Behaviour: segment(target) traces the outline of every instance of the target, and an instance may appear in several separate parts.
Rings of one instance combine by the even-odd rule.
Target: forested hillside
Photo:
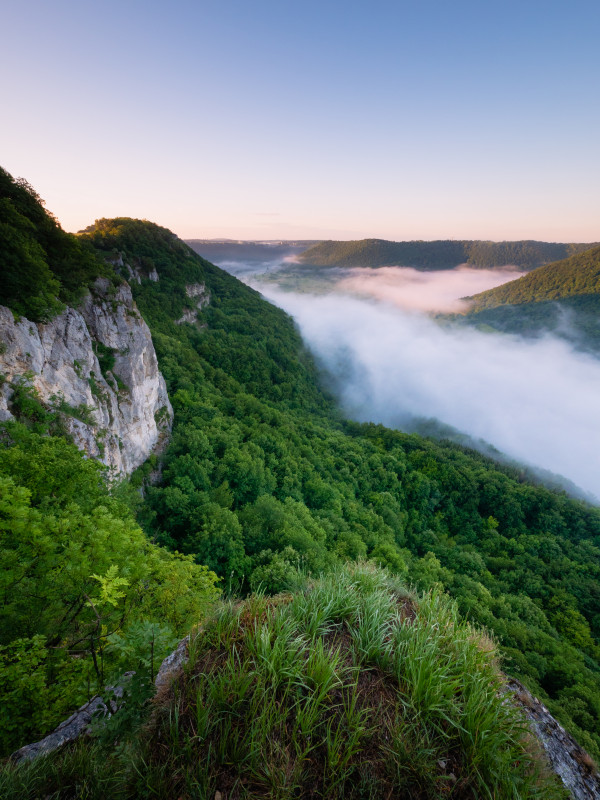
[[[293,589],[309,576],[326,573],[348,561],[370,559],[418,589],[443,589],[455,598],[461,615],[493,632],[505,657],[504,670],[523,679],[592,754],[600,756],[600,510],[527,482],[518,470],[501,466],[472,451],[375,426],[344,421],[329,398],[290,318],[236,279],[203,260],[165,228],[140,220],[99,220],[76,240],[86,254],[92,247],[117,282],[129,277],[137,305],[150,327],[176,416],[157,484],[145,480],[157,467],[156,456],[134,474],[131,483],[107,490],[96,465],[86,460],[64,439],[50,412],[29,395],[14,407],[20,423],[6,426],[0,457],[4,533],[0,555],[8,612],[0,643],[0,671],[18,722],[4,725],[4,752],[43,732],[105,676],[127,667],[150,673],[149,643],[172,641],[214,597],[213,569],[227,594],[244,595],[256,588],[272,593]],[[36,691],[31,693],[23,675],[36,674]],[[5,301],[20,314],[19,300],[5,294]],[[42,710],[36,705],[40,690],[48,700]],[[65,574],[75,587],[65,590]],[[143,486],[143,501],[134,489]]]
[[[455,316],[456,320],[474,325],[485,326],[502,332],[534,337],[549,333],[566,340],[577,348],[600,356],[600,248],[596,247],[567,259],[546,265],[518,279],[474,296],[467,314],[462,318]]]
[[[86,243],[65,233],[57,222],[44,208],[41,200],[32,187],[23,180],[16,180],[0,167],[0,251],[2,255],[2,268],[0,272],[0,303],[34,321],[45,321],[58,312],[64,302],[72,302],[78,299],[85,288],[100,274],[108,274],[106,268]]]
[[[292,585],[298,571],[320,572],[345,559],[372,558],[425,588],[440,583],[457,598],[462,612],[497,634],[508,657],[507,670],[524,678],[595,752],[599,744],[600,680],[598,639],[600,620],[600,511],[523,482],[518,471],[502,468],[478,454],[376,426],[344,422],[319,386],[318,377],[290,319],[241,283],[191,253],[167,231],[143,222],[120,220],[102,223],[89,235],[101,252],[122,251],[126,260],[142,253],[155,267],[161,279],[134,284],[135,299],[149,323],[175,411],[173,438],[165,459],[162,485],[149,489],[139,517],[151,538],[191,554],[223,577],[226,588],[242,592],[259,586],[278,592]],[[212,296],[194,324],[175,325],[185,301],[186,281],[204,281]]]
[[[582,297],[600,294],[600,247],[595,247],[566,259],[544,266],[525,276],[474,296],[471,300],[470,312],[476,312],[501,305],[532,303],[564,299],[568,297]]]
[[[396,242],[377,239],[367,239],[356,241],[324,241],[306,250],[299,256],[300,263],[315,266],[361,267],[408,266],[420,269],[450,269],[464,263],[475,268],[491,268],[509,265],[517,266],[524,270],[530,270],[589,248],[591,244],[566,244],[529,241],[502,242],[449,240]]]

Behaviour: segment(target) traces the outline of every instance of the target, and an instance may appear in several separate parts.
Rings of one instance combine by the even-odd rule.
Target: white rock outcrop
[[[9,308],[0,306],[0,369],[5,378],[0,390],[0,419],[10,419],[13,384],[23,382],[33,386],[42,402],[63,411],[64,421],[77,446],[110,467],[113,474],[129,474],[168,439],[173,414],[164,379],[160,372],[149,329],[134,304],[129,285],[125,283],[115,288],[105,279],[100,279],[78,309],[69,308],[46,324],[37,324],[23,318],[16,323]],[[113,356],[115,365],[103,375],[97,354]]]
[[[188,298],[196,300],[194,309],[185,309],[181,318],[176,321],[176,324],[193,323],[197,320],[197,312],[210,303],[210,293],[206,288],[205,283],[199,283],[195,284],[190,284],[186,285],[186,294]]]

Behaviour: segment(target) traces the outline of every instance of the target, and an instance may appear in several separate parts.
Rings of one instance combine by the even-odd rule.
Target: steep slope
[[[48,323],[35,323],[22,317],[16,322],[10,309],[0,306],[0,370],[4,378],[0,390],[0,419],[27,417],[26,400],[38,400],[48,411],[60,415],[61,422],[80,448],[109,467],[113,476],[128,474],[141,465],[168,436],[173,415],[164,379],[160,373],[149,329],[137,311],[128,285],[111,286],[107,279],[98,279],[93,290],[77,309],[68,307]]]
[[[340,420],[290,319],[240,282],[195,255],[166,230],[137,220],[105,221],[87,234],[103,254],[119,253],[128,264],[140,263],[141,283],[132,282],[134,296],[151,329],[175,411],[172,441],[165,455],[161,483],[147,490],[140,517],[150,537],[192,555],[222,576],[228,589],[242,592],[261,586],[272,593],[293,586],[299,570],[315,573],[334,567],[343,560],[370,557],[425,588],[439,582],[457,598],[462,612],[495,632],[512,668],[592,753],[600,744],[600,676],[598,643],[600,612],[600,511],[527,483],[524,474],[457,446],[441,444],[371,425],[358,425]],[[210,302],[197,309],[186,288],[201,283]],[[178,324],[185,309],[193,313],[192,322]],[[149,280],[153,270],[160,280]]]
[[[578,349],[600,356],[600,248],[593,248],[571,258],[544,266],[516,280],[470,298],[471,306],[467,314],[461,319],[457,317],[457,321],[503,332],[517,334],[527,337],[541,336],[550,333],[565,340]]]
[[[43,207],[41,200],[28,185],[14,181],[6,172],[0,170],[0,200],[6,213],[0,226],[0,260],[2,264],[0,291],[0,316],[0,420],[22,418],[38,424],[54,422],[66,430],[80,448],[109,467],[113,477],[132,473],[167,438],[173,416],[164,379],[160,374],[150,332],[134,304],[129,285],[117,277],[111,266],[97,257],[89,243],[65,233]]]
[[[145,488],[143,503],[135,494],[139,518],[150,538],[218,572],[226,589],[245,593],[256,587],[272,593],[292,588],[303,573],[320,574],[349,561],[367,557],[421,588],[442,587],[456,598],[461,613],[495,632],[512,674],[520,676],[592,754],[600,754],[600,649],[600,511],[528,483],[523,473],[454,445],[436,443],[378,426],[355,424],[342,420],[322,386],[316,369],[289,317],[231,276],[200,258],[166,229],[137,219],[101,220],[80,237],[82,247],[94,247],[104,260],[116,287],[127,277],[138,308],[150,329],[175,413],[172,440],[163,457],[161,483]],[[151,463],[133,476],[132,486],[139,486]],[[20,447],[10,435],[5,441],[9,455]],[[30,485],[43,497],[34,473]]]
[[[98,276],[108,274],[107,269],[88,246],[63,231],[55,219],[45,209],[42,200],[28,183],[22,179],[16,180],[0,167],[0,252],[3,266],[0,272],[0,304],[10,307],[17,313],[35,321],[46,321],[60,310],[63,303],[75,303]]]
[[[566,259],[546,265],[525,276],[469,298],[471,302],[470,312],[473,313],[500,305],[534,303],[552,300],[559,300],[576,296],[581,297],[600,294],[600,247],[595,247]]]
[[[315,266],[359,267],[408,266],[420,269],[450,269],[465,263],[473,267],[490,268],[512,265],[529,270],[580,251],[591,246],[580,244],[560,244],[531,241],[501,242],[477,241],[457,241],[453,240],[396,242],[376,239],[368,239],[357,241],[325,241],[304,251],[298,258],[300,263]]]
[[[190,369],[202,359],[224,375],[234,376],[248,393],[316,410],[329,403],[318,384],[316,370],[292,322],[285,313],[263,300],[259,294],[232,276],[197,255],[171,232],[154,224],[139,220],[117,219],[98,221],[80,236],[90,242],[103,257],[112,259],[123,276],[129,276],[129,267],[119,265],[124,261],[132,265],[141,281],[131,280],[133,295],[145,319],[150,325],[157,349],[174,346],[176,341],[191,347],[193,354]],[[161,362],[165,369],[173,363],[171,358]],[[173,396],[175,387],[172,383],[168,389]],[[149,278],[155,272],[156,280]]]

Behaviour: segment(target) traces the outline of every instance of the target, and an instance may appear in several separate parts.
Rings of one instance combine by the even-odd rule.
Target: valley
[[[149,222],[126,218],[99,220],[74,238],[43,218],[37,196],[4,173],[4,197],[31,225],[15,218],[9,240],[16,254],[5,273],[3,301],[22,324],[42,337],[66,307],[77,309],[93,298],[98,279],[113,286],[114,314],[119,312],[119,297],[126,290],[132,322],[139,316],[148,329],[173,412],[172,429],[160,452],[153,453],[129,477],[116,481],[75,446],[68,422],[76,412],[44,395],[34,362],[22,375],[7,372],[2,387],[10,417],[3,424],[1,470],[4,532],[0,556],[5,599],[0,662],[6,688],[2,702],[4,755],[48,732],[84,700],[133,667],[135,679],[127,690],[129,712],[116,714],[92,750],[83,743],[43,760],[42,767],[5,767],[0,786],[7,797],[23,796],[23,782],[68,785],[70,774],[84,780],[88,769],[96,770],[100,784],[143,796],[135,750],[153,763],[149,774],[156,787],[168,773],[161,797],[194,778],[185,765],[188,731],[172,742],[167,761],[150,754],[156,745],[144,725],[158,663],[192,630],[193,653],[205,652],[194,626],[215,614],[217,628],[232,646],[243,630],[235,620],[227,627],[225,610],[245,597],[257,619],[291,626],[268,610],[294,596],[300,608],[317,585],[326,604],[327,576],[346,570],[337,611],[314,610],[315,619],[362,642],[350,661],[360,665],[364,645],[376,661],[364,661],[365,675],[385,664],[367,628],[343,608],[363,585],[368,603],[383,603],[384,586],[408,594],[426,640],[430,625],[454,618],[457,631],[434,645],[430,678],[460,641],[485,628],[498,644],[461,651],[470,662],[465,674],[483,683],[484,695],[465,693],[453,714],[494,695],[504,679],[493,666],[496,646],[506,672],[522,680],[591,754],[597,754],[599,697],[600,510],[557,489],[549,490],[518,464],[504,462],[442,437],[439,441],[362,419],[356,409],[378,399],[397,411],[396,398],[410,396],[410,385],[393,383],[388,367],[383,384],[365,382],[364,367],[348,356],[344,330],[372,330],[384,364],[399,363],[399,341],[426,340],[440,326],[419,312],[399,339],[400,308],[389,306],[384,313],[374,301],[332,294],[317,297],[261,287],[298,320],[304,341],[289,314],[265,300],[256,290],[192,252],[168,230]],[[461,775],[467,795],[481,785],[482,769],[507,797],[518,784],[526,796],[536,797],[511,718],[485,724],[501,744],[485,752],[466,750],[457,762],[450,756],[459,741],[443,733],[434,752]],[[386,760],[378,785],[402,785],[411,791],[431,774],[431,760],[421,738],[438,729],[435,714],[416,688],[410,701],[422,710],[423,730],[407,732],[405,743],[423,761],[418,773]],[[86,254],[88,269],[66,290],[60,272],[60,258],[73,247]],[[55,256],[39,250],[33,276],[17,293],[12,289],[35,242],[54,241]],[[265,739],[250,737],[263,754],[256,763],[251,750],[235,750],[254,765],[251,787],[265,782],[264,765],[281,764],[272,752],[265,761]],[[108,386],[122,374],[109,341],[89,368],[102,371]],[[444,359],[456,366],[467,351],[458,349],[450,360],[440,341],[429,344],[440,355],[422,374],[442,373]],[[406,676],[420,661],[416,624],[407,629]],[[208,762],[201,786],[215,787],[225,778],[224,761]],[[227,760],[237,745],[228,724],[222,730],[209,726]],[[446,779],[446,769],[436,771],[425,796],[436,797]],[[561,796],[557,784],[538,777],[541,797]],[[210,672],[206,702],[217,702],[218,672]],[[389,677],[404,704],[411,684]],[[280,633],[259,640],[292,652]],[[482,406],[467,406],[467,397],[482,403],[468,384],[463,401],[468,416]],[[358,380],[345,398],[341,382],[356,372]],[[390,345],[396,353],[386,361],[386,334],[381,323],[388,319]],[[0,362],[8,365],[14,343],[6,339]],[[593,380],[595,362],[581,362],[584,376]],[[315,735],[324,735],[327,719],[315,717]],[[299,786],[312,778],[297,761]],[[241,693],[239,702],[252,704],[260,695]],[[338,674],[324,650],[322,668]],[[248,655],[264,646],[245,638]],[[415,362],[424,363],[426,350],[413,348]],[[475,351],[482,340],[456,339]],[[416,399],[413,414],[426,408],[424,396]],[[114,752],[109,743],[116,737],[124,746]],[[470,751],[486,765],[474,768]]]

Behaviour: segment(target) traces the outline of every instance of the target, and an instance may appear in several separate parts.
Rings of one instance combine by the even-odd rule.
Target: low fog
[[[250,281],[265,297],[288,312],[295,319],[306,342],[330,376],[345,413],[352,418],[407,429],[414,418],[434,418],[476,439],[483,439],[513,459],[566,477],[586,492],[600,499],[600,426],[598,422],[598,401],[600,397],[600,361],[572,350],[566,342],[550,337],[528,341],[512,335],[486,333],[464,326],[440,325],[423,311],[456,310],[458,298],[498,285],[516,276],[510,271],[460,269],[425,273],[405,268],[346,270],[334,290],[325,296],[283,291],[273,285],[261,284],[257,275]],[[238,263],[236,273],[244,279]]]
[[[528,342],[513,336],[482,333],[476,330],[441,327],[425,315],[403,311],[389,305],[335,294],[322,297],[308,296],[266,289],[264,295],[295,317],[306,342],[333,377],[345,411],[356,420],[379,422],[391,427],[402,427],[407,417],[433,417],[476,438],[482,438],[515,459],[562,474],[588,492],[600,498],[600,427],[598,423],[598,399],[600,395],[600,361],[574,352],[564,342],[550,338]]]
[[[519,277],[524,273],[507,268],[500,270],[483,270],[464,267],[440,271],[424,271],[406,267],[384,267],[379,269],[355,268],[347,271],[347,276],[338,283],[338,290],[370,296],[376,299],[392,303],[402,308],[426,311],[459,312],[465,309],[467,304],[460,299],[486,290]]]

